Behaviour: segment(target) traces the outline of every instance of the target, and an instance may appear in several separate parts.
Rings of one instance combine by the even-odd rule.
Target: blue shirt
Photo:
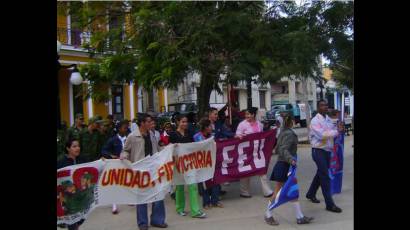
[[[193,138],[195,142],[199,142],[205,140],[206,139],[201,132],[197,132],[193,137]]]

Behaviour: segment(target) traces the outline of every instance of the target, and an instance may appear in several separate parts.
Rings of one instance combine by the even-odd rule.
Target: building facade
[[[316,95],[316,84],[314,80],[309,78],[305,81],[299,79],[284,77],[281,81],[271,86],[271,97],[272,105],[279,104],[291,104],[294,106],[301,103],[307,99],[311,109],[316,110],[316,104],[317,100]],[[307,93],[304,92],[305,83],[307,86]]]
[[[133,82],[126,84],[113,84],[105,87],[111,98],[105,102],[96,102],[92,98],[84,99],[89,82],[84,82],[80,85],[74,85],[70,83],[71,70],[66,68],[61,68],[58,73],[58,96],[60,119],[68,125],[73,125],[75,114],[83,112],[86,123],[91,116],[100,115],[104,118],[109,114],[113,114],[116,119],[134,119],[137,113],[150,111],[159,112],[164,111],[166,98],[163,89],[147,90]],[[90,39],[93,35],[84,30],[73,27],[73,23],[76,19],[69,14],[59,13],[57,16],[57,39],[62,45],[59,55],[59,62],[63,67],[73,64],[80,66],[94,61],[94,59],[89,57],[87,50],[83,49],[82,45]],[[123,27],[125,25],[118,25],[117,20],[108,14],[107,17],[98,20],[91,26],[95,26],[104,30],[109,30],[110,27],[119,26]]]
[[[328,68],[323,68],[323,75],[324,79],[328,82],[326,85],[327,86],[326,97],[329,107],[334,108],[340,111],[345,112],[349,115],[352,116],[354,115],[354,96],[352,91],[344,87],[337,87],[332,78],[332,70]]]

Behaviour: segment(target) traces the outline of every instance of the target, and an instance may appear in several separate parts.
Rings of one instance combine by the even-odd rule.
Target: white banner
[[[173,171],[172,153],[175,145],[169,145],[161,151],[132,164],[132,166],[128,160],[106,160],[107,164],[102,172],[98,183],[99,185],[98,193],[99,201],[99,205],[108,205],[113,203],[120,204],[143,204],[163,200],[170,189]]]
[[[213,138],[210,138],[206,140],[201,142],[178,144],[174,151],[174,159],[175,167],[173,183],[174,185],[189,184],[203,182],[209,179],[213,178],[215,169],[216,155],[216,144]]]
[[[70,166],[57,170],[57,224],[72,224],[86,218],[89,213],[96,207],[101,205],[120,204],[143,204],[150,203],[164,199],[166,194],[170,191],[171,183],[176,184],[189,184],[202,182],[207,180],[213,178],[215,168],[216,144],[212,138],[205,141],[186,144],[168,145],[161,151],[132,164],[127,160],[100,160],[88,163]]]

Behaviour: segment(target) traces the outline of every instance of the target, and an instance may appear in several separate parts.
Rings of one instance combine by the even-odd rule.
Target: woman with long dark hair
[[[65,146],[65,150],[66,154],[61,160],[57,162],[57,169],[63,168],[67,166],[83,163],[84,163],[83,160],[79,157],[80,153],[80,144],[78,140],[76,139],[71,139],[66,142]],[[71,225],[67,225],[68,230],[78,230],[80,225],[84,222],[84,219],[81,220]]]
[[[190,143],[194,141],[192,134],[188,132],[188,120],[186,115],[178,115],[176,118],[177,128],[175,132],[170,132],[170,143]],[[189,184],[188,187],[190,203],[191,213],[191,217],[196,218],[205,218],[206,214],[200,210],[199,206],[198,197],[198,188],[197,184]],[[178,214],[182,216],[187,216],[184,210],[185,206],[185,200],[184,185],[176,185],[176,210]]]

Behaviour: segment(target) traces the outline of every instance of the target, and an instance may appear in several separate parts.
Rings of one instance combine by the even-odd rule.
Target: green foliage
[[[81,69],[83,74],[91,83],[87,96],[99,95],[98,85],[135,81],[148,89],[162,87],[174,88],[186,78],[187,74],[195,72],[200,73],[201,79],[198,101],[200,113],[209,103],[210,92],[214,89],[221,92],[217,84],[223,80],[234,84],[241,80],[246,80],[258,74],[260,83],[275,82],[284,76],[319,77],[319,55],[324,54],[330,61],[337,80],[345,82],[350,86],[353,78],[353,32],[350,36],[346,31],[353,31],[353,3],[337,1],[314,1],[298,6],[292,1],[248,2],[221,1],[217,2],[117,2],[113,3],[99,2],[75,3],[70,12],[78,16],[80,25],[92,31],[91,43],[84,45],[97,60],[97,62],[88,64]],[[100,16],[105,15],[107,10],[112,14],[118,15],[119,23],[123,22],[127,16],[130,20],[130,25],[125,37],[121,27],[105,32],[90,27],[91,22]],[[221,79],[220,74],[227,75],[226,79]],[[99,98],[104,101],[102,90]]]

